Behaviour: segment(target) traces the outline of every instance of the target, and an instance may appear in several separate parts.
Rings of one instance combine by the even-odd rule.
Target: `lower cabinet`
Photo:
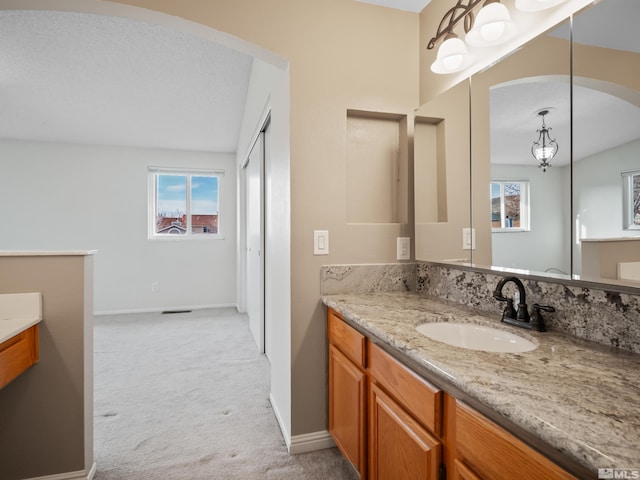
[[[441,443],[424,428],[395,401],[375,384],[371,384],[369,407],[370,411],[369,422],[369,479],[376,480],[395,480],[399,479],[412,480],[437,479],[441,460]]]
[[[454,460],[453,480],[483,480],[475,474],[465,463],[457,459]]]
[[[31,366],[38,362],[39,356],[38,324],[31,327],[1,343],[0,344],[0,388],[4,387],[25,371]]]
[[[366,420],[367,410],[367,376],[365,371],[366,353],[366,340],[364,336],[348,325],[330,309],[328,318],[329,354],[329,430],[336,444],[342,453],[354,466],[363,480],[367,478],[366,470],[367,466]]]
[[[577,480],[572,475],[478,412],[428,382],[343,321],[335,311],[329,309],[329,428],[337,446],[358,471],[362,480],[515,480]]]
[[[557,480],[576,480],[573,476],[545,457],[476,411],[456,400],[455,417],[455,437],[456,457],[454,470],[458,471],[457,478],[465,480],[511,480],[515,478],[522,480],[538,480],[542,479]]]
[[[367,388],[366,374],[352,362],[335,347],[330,344],[329,357],[329,365],[330,401],[329,430],[336,444],[343,454],[357,469],[362,479],[366,478],[366,414]]]

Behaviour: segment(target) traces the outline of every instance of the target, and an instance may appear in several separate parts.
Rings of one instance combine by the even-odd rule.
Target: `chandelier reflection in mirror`
[[[436,59],[430,67],[433,72],[439,74],[446,74],[458,72],[467,69],[475,62],[476,56],[468,50],[467,46],[484,48],[503,44],[516,37],[517,31],[508,8],[498,0],[485,0],[476,18],[472,10],[484,0],[457,0],[454,6],[445,13],[434,36],[427,45],[428,50],[435,48],[436,42],[444,38],[443,42],[438,50]],[[516,9],[525,12],[535,12],[548,9],[565,2],[567,0],[516,0]],[[464,43],[453,30],[462,19],[465,36]]]
[[[543,169],[545,173],[547,168],[551,166],[550,161],[557,155],[558,147],[556,140],[551,138],[549,133],[552,128],[547,128],[545,121],[545,116],[549,113],[549,109],[542,109],[536,113],[542,117],[542,128],[538,130],[537,129],[538,139],[532,143],[531,152],[534,157],[539,163],[538,167]]]

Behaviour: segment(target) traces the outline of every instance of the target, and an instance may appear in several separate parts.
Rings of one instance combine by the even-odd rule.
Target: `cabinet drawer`
[[[522,480],[539,480],[543,478],[558,480],[575,480],[575,478],[512,435],[505,431],[477,412],[457,401],[456,408],[455,431],[458,456],[482,478],[497,480],[511,480],[515,478]]]
[[[390,394],[425,427],[437,436],[441,436],[442,402],[442,391],[430,384],[385,352],[378,346],[370,344],[367,362],[372,381],[380,385]]]
[[[345,323],[334,310],[329,308],[328,311],[328,333],[330,343],[335,346],[354,363],[362,368],[365,368],[365,337],[354,329]]]
[[[35,325],[0,344],[0,388],[4,387],[32,365],[38,361],[38,326]]]

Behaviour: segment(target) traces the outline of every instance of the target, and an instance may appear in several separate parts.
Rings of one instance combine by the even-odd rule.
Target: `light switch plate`
[[[397,260],[410,260],[410,237],[397,237]]]
[[[329,234],[328,230],[314,230],[314,255],[329,255]]]

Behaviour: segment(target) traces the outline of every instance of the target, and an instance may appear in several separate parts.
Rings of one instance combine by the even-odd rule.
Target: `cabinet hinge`
[[[438,480],[446,480],[446,467],[444,463],[441,463],[438,469]]]

